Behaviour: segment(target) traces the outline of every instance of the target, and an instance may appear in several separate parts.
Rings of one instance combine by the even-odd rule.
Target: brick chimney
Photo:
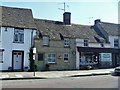
[[[71,13],[69,12],[64,12],[63,17],[63,23],[66,25],[71,25]]]

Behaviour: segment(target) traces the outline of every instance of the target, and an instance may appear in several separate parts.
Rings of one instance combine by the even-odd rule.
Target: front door
[[[23,59],[22,61],[23,57],[22,59],[23,53],[18,51],[19,52],[15,52],[14,50],[13,55],[13,70],[22,70],[22,63]]]

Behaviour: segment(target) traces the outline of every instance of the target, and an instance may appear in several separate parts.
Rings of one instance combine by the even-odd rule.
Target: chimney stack
[[[101,20],[100,19],[96,19],[94,22],[94,24],[97,24],[101,22]]]
[[[71,13],[69,12],[64,12],[63,17],[63,23],[66,25],[71,25]]]

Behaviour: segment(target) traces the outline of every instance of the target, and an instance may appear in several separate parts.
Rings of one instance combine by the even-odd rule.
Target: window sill
[[[70,46],[64,46],[64,48],[70,48]]]
[[[24,44],[24,42],[14,42],[12,43]]]
[[[48,64],[56,64],[56,62],[48,62]]]
[[[69,62],[67,61],[69,60],[64,60],[65,63]]]

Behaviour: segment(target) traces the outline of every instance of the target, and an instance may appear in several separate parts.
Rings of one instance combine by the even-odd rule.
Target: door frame
[[[22,57],[21,70],[19,71],[23,71],[24,61],[24,51],[20,50],[13,50],[12,53],[12,69],[14,72],[14,52],[21,52],[22,53]]]

